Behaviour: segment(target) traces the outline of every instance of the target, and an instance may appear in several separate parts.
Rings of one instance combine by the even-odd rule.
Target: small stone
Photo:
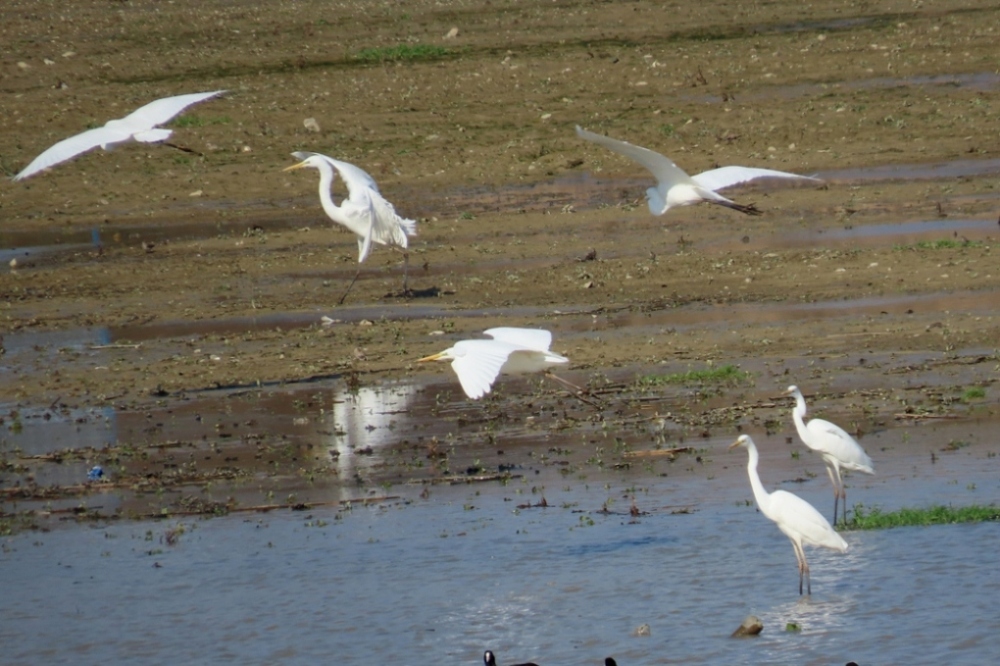
[[[198,197],[202,196],[203,192],[202,190],[197,190],[192,192],[187,196],[192,197]]]
[[[322,132],[318,123],[315,118],[309,117],[311,118],[306,118],[303,122],[305,129],[310,132],[317,133]]]
[[[458,36],[460,30],[456,27],[452,27],[446,35],[445,35],[444,39],[453,39]]]
[[[757,616],[749,615],[745,619],[741,625],[734,631],[731,637],[749,637],[759,635],[763,628],[763,625],[761,621]]]
[[[651,630],[649,624],[643,624],[638,626],[634,632],[635,637],[646,637],[651,636]]]

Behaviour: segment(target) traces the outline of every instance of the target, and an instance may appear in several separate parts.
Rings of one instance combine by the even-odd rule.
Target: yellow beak
[[[425,362],[441,360],[445,353],[446,352],[441,352],[422,358],[418,359],[416,362],[420,363]]]
[[[294,165],[285,168],[281,171],[286,172],[291,171],[303,168],[305,168],[305,162],[301,162]]]
[[[731,450],[739,446],[740,446],[740,440],[738,439],[733,442],[733,443],[729,445],[728,450]]]

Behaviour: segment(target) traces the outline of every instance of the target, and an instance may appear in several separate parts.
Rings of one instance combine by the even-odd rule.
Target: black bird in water
[[[484,654],[483,658],[485,666],[497,666],[497,664],[494,653],[488,649]],[[527,663],[511,665],[514,666],[539,666],[532,662],[527,662]]]

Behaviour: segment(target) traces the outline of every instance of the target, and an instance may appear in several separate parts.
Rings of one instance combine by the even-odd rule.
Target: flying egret
[[[110,120],[102,127],[91,129],[59,142],[43,152],[12,179],[16,181],[22,180],[39,172],[99,146],[106,151],[110,146],[130,140],[146,143],[162,142],[171,136],[172,130],[155,127],[167,122],[190,106],[226,92],[222,90],[182,95],[159,99],[140,108],[123,118]]]
[[[769,493],[764,488],[757,470],[759,455],[753,440],[747,435],[741,435],[729,448],[741,446],[747,448],[749,453],[748,472],[753,493],[760,511],[768,518],[777,524],[779,528],[792,542],[798,563],[800,579],[799,584],[800,596],[803,591],[803,576],[805,579],[808,592],[811,596],[811,584],[809,578],[809,568],[803,548],[803,543],[816,546],[820,546],[843,552],[848,551],[848,544],[813,506],[799,497],[787,491],[779,490]]]
[[[398,216],[393,205],[380,194],[377,184],[369,174],[353,164],[337,160],[318,153],[304,152],[295,152],[291,155],[302,161],[284,169],[285,172],[303,168],[314,168],[320,171],[319,195],[324,212],[335,222],[352,231],[357,237],[359,251],[358,270],[339,302],[343,303],[360,274],[360,265],[368,257],[373,243],[397,247],[404,251],[404,271],[403,294],[408,293],[408,237],[416,235],[416,221]],[[338,172],[348,189],[348,195],[338,207],[332,199],[331,190],[335,177]]]
[[[550,351],[552,336],[549,330],[507,327],[500,327],[483,331],[492,340],[474,339],[460,341],[450,348],[436,354],[419,359],[417,362],[440,361],[450,361],[466,395],[472,399],[478,399],[491,391],[491,386],[499,374],[524,374],[546,370],[550,367],[569,363],[569,359]],[[565,382],[554,375],[549,375],[555,379]]]
[[[578,137],[605,147],[638,163],[650,171],[657,180],[657,186],[646,190],[651,213],[658,216],[665,213],[672,207],[693,205],[704,202],[721,205],[749,215],[762,214],[753,204],[747,205],[738,204],[718,194],[717,191],[761,178],[776,178],[815,182],[823,182],[816,178],[767,169],[731,166],[711,170],[691,177],[665,156],[648,149],[587,131],[577,125],[576,132]]]
[[[497,666],[497,664],[494,653],[488,649],[484,654],[483,658],[485,666]],[[512,665],[515,666],[537,666],[537,664],[530,662],[525,662],[527,663]]]
[[[846,492],[841,476],[840,469],[858,471],[868,474],[875,474],[872,461],[858,442],[839,426],[822,419],[811,419],[807,425],[804,421],[807,409],[804,397],[796,385],[788,387],[785,393],[794,397],[797,403],[792,412],[793,419],[799,436],[806,446],[820,454],[825,462],[835,495],[834,525],[837,519],[838,502],[843,499],[843,519],[846,524]]]

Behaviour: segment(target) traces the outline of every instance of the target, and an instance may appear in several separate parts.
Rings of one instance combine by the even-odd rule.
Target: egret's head
[[[453,349],[450,348],[446,350],[417,360],[418,363],[434,361],[445,361],[454,360]]]
[[[319,168],[322,157],[313,153],[301,152],[296,152],[291,154],[302,161],[294,165],[285,168],[283,171],[286,172],[304,168]]]
[[[737,447],[742,446],[746,446],[753,441],[751,439],[748,435],[744,434],[737,438],[728,448],[730,450]]]
[[[785,394],[788,395],[795,395],[799,390],[797,386],[795,385],[791,385],[786,389]]]

